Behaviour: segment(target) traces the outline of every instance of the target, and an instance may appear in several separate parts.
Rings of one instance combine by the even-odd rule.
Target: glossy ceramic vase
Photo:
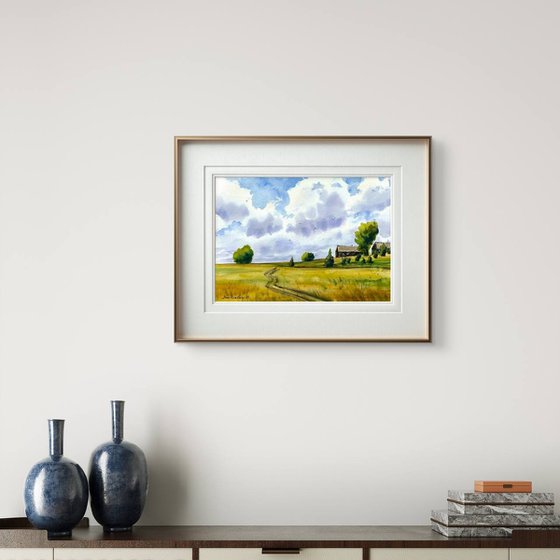
[[[26,479],[24,494],[26,516],[34,527],[47,530],[49,538],[64,537],[71,536],[72,530],[80,521],[83,517],[87,507],[88,495],[88,486],[85,473],[79,465],[63,456],[64,420],[51,418],[48,422],[49,430],[49,457],[33,466]]]
[[[112,415],[112,441],[101,445],[94,450],[91,459],[89,473],[89,479],[92,514],[107,532],[128,531],[139,519],[144,508],[148,487],[148,475],[146,458],[143,452],[138,446],[123,440],[124,406],[124,401],[111,401]]]

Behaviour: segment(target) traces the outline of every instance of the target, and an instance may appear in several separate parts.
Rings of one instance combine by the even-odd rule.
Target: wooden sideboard
[[[12,528],[0,529],[0,560],[296,560],[402,560],[560,560],[560,530],[515,531],[511,538],[447,538],[432,532],[429,526],[167,526],[136,526],[131,533],[105,534],[100,527],[81,527],[74,529],[72,538],[49,540],[45,531],[27,528]]]

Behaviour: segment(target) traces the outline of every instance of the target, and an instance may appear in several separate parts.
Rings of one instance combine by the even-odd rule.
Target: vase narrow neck
[[[65,421],[62,419],[48,419],[49,433],[49,454],[51,458],[56,459],[62,457],[63,453],[64,424]]]
[[[111,401],[112,415],[112,438],[114,443],[121,443],[123,439],[124,427],[124,406],[125,402],[118,400]]]

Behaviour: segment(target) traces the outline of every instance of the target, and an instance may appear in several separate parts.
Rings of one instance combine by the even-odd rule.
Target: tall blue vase
[[[64,420],[51,418],[48,422],[49,430],[49,457],[35,464],[30,471],[26,479],[24,494],[26,516],[35,527],[47,530],[49,538],[64,537],[71,536],[72,530],[82,519],[87,508],[88,490],[86,475],[79,465],[63,456],[63,446]]]
[[[148,487],[148,475],[146,458],[143,452],[138,446],[123,440],[124,408],[124,401],[113,400],[111,404],[112,412],[112,441],[102,444],[94,450],[91,459],[89,473],[89,479],[92,514],[107,532],[129,531],[141,516],[145,503]]]

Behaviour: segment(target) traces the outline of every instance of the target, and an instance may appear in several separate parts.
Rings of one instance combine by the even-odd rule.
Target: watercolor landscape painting
[[[216,302],[353,302],[391,302],[391,276],[392,176],[342,177],[275,177],[215,177],[215,280],[214,293]]]

